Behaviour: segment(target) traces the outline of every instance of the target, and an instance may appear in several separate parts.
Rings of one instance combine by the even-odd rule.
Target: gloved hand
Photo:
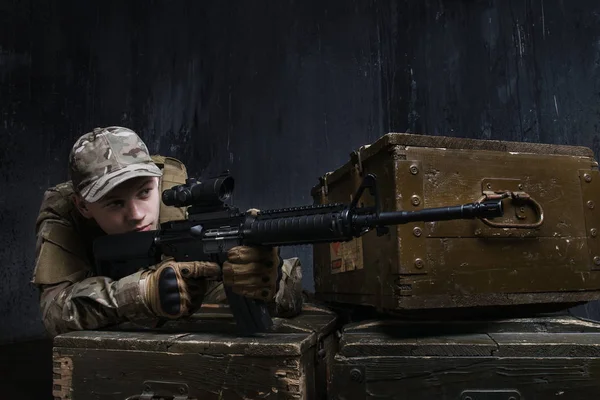
[[[259,299],[267,302],[273,300],[276,290],[278,272],[277,272],[280,261],[277,248],[273,247],[243,246],[238,246],[229,250],[227,259],[223,264],[223,284],[230,287],[233,292],[249,298]]]
[[[176,319],[194,312],[201,305],[203,286],[199,279],[218,278],[220,274],[220,268],[218,264],[211,262],[176,262],[171,259],[167,259],[158,264],[155,269],[150,269],[143,274],[140,282],[142,295],[145,303],[156,316],[171,319]]]
[[[263,300],[266,302],[270,301],[275,297],[278,273],[278,268],[281,262],[279,257],[277,248],[268,246],[238,246],[228,250],[227,259],[223,264],[222,277],[224,285],[231,287],[232,291],[245,297]],[[256,217],[259,210],[254,208],[246,211]]]

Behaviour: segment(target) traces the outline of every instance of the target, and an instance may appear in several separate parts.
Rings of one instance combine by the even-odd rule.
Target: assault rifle
[[[437,221],[458,219],[491,218],[503,216],[503,209],[501,200],[479,202],[447,207],[429,208],[413,211],[381,212],[375,174],[366,175],[349,205],[338,203],[259,211],[256,215],[225,204],[233,191],[234,180],[227,170],[223,174],[202,181],[191,178],[185,183],[163,191],[162,200],[166,206],[187,207],[187,219],[163,223],[158,230],[102,236],[94,242],[97,274],[118,279],[133,273],[142,268],[158,263],[163,255],[172,257],[177,261],[214,261],[222,265],[229,249],[241,245],[281,246],[349,241],[374,229],[380,237],[389,231],[388,226],[417,221]],[[228,302],[241,333],[247,335],[268,330],[273,325],[265,302],[244,297],[232,292],[229,287],[225,286]],[[374,206],[357,206],[366,188],[374,198]]]

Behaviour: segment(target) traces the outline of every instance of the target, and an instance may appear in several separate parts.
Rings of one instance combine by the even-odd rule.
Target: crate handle
[[[195,400],[191,397],[189,397],[189,389],[187,384],[176,382],[154,381],[145,381],[143,385],[142,393],[127,397],[125,400],[151,400],[156,399],[167,400],[165,399],[174,400]]]
[[[160,395],[150,394],[152,393],[148,393],[146,394],[129,396],[124,400],[151,400],[155,399],[160,400],[193,400],[193,399],[187,396],[183,397],[184,396],[173,396],[169,398]]]
[[[498,228],[536,229],[540,227],[544,221],[544,212],[541,204],[534,199],[531,195],[523,191],[484,191],[482,197],[477,201],[479,202],[486,200],[500,200],[508,198],[511,198],[514,203],[523,203],[525,204],[530,203],[537,215],[537,222],[528,224],[514,223],[503,223],[493,222],[485,218],[481,218],[482,222],[491,227]]]

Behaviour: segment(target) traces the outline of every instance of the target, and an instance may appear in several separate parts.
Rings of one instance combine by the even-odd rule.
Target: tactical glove
[[[227,259],[223,264],[223,284],[231,287],[232,291],[245,297],[263,300],[267,302],[272,300],[275,294],[278,273],[277,271],[280,263],[277,248],[273,247],[238,246],[229,250]]]
[[[175,319],[192,314],[201,304],[204,287],[200,279],[212,278],[216,279],[220,274],[220,268],[218,264],[210,262],[178,262],[168,259],[157,265],[155,269],[149,270],[142,275],[141,284],[141,291],[145,303],[156,316],[171,319]]]
[[[222,276],[223,284],[231,287],[233,292],[249,298],[259,299],[269,303],[274,297],[276,292],[278,272],[281,261],[278,254],[278,249],[270,246],[238,246],[228,250],[227,259],[223,264]],[[260,210],[253,208],[246,211],[256,217]]]

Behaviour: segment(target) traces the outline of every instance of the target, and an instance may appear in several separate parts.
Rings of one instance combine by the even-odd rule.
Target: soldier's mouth
[[[135,232],[146,231],[150,230],[152,226],[152,224],[148,224],[148,225],[138,228],[134,229]]]

